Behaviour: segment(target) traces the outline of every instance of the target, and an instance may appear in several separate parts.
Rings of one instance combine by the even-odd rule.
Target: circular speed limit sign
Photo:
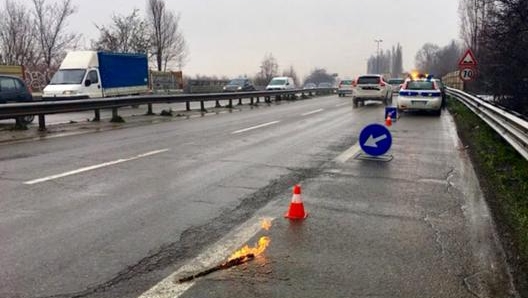
[[[475,68],[469,67],[464,67],[460,69],[460,71],[459,75],[461,80],[466,81],[470,81],[474,79],[475,79],[476,75],[477,75],[476,70]]]

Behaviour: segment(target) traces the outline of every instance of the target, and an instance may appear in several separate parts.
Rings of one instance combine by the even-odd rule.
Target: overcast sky
[[[167,0],[168,9],[181,13],[180,25],[187,41],[190,53],[188,62],[182,71],[189,76],[197,74],[237,76],[246,74],[251,76],[256,73],[265,54],[270,52],[277,59],[281,70],[293,65],[300,77],[305,77],[314,67],[322,67],[333,73],[339,73],[340,77],[355,76],[365,71],[368,57],[376,53],[375,39],[382,39],[381,48],[388,49],[399,42],[403,48],[404,69],[409,71],[414,65],[414,55],[425,42],[432,42],[441,46],[446,45],[450,40],[459,38],[458,0],[221,0]],[[87,45],[98,33],[94,24],[108,24],[113,13],[128,14],[136,7],[144,13],[147,0],[73,0],[78,9],[77,13],[68,20],[70,28],[82,34]]]

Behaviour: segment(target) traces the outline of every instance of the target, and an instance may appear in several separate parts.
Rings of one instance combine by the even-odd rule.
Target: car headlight
[[[242,87],[240,86],[236,89],[238,90],[242,90]]]
[[[65,95],[73,95],[77,94],[77,91],[71,90],[66,90],[65,92],[64,90],[62,94]]]
[[[224,85],[223,90],[226,90],[226,87]]]

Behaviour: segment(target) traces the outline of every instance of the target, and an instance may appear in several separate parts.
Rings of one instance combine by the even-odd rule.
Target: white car
[[[400,90],[397,102],[397,107],[399,112],[414,110],[431,111],[437,116],[441,116],[442,100],[442,94],[441,87],[435,79],[407,79]]]
[[[295,84],[293,78],[289,77],[274,77],[269,83],[266,88],[266,90],[286,90],[295,89]]]
[[[345,96],[348,94],[352,94],[353,92],[353,80],[341,80],[338,86],[338,96]]]
[[[364,102],[368,100],[380,101],[389,106],[392,102],[392,89],[391,85],[387,83],[382,75],[375,75],[367,75],[359,76],[354,83],[353,98],[353,105],[356,109],[360,103],[364,104]]]

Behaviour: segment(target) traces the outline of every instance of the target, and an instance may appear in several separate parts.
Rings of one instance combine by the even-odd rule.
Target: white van
[[[295,84],[293,78],[289,77],[274,77],[269,83],[266,88],[266,90],[284,90],[295,89]]]

